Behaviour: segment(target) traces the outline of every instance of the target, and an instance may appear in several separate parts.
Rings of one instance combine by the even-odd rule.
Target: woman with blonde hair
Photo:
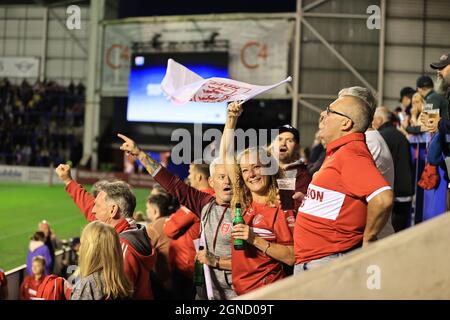
[[[426,126],[422,123],[420,119],[420,115],[424,112],[424,108],[426,104],[425,100],[420,93],[416,92],[412,97],[412,101],[411,116],[408,122],[405,121],[400,129],[400,131],[406,135],[411,139],[422,141],[424,139],[426,139],[428,130]]]
[[[420,114],[423,112],[426,102],[424,98],[419,94],[421,93],[416,92],[412,97],[412,102],[411,117],[410,122],[411,126],[418,126],[422,125],[422,124],[419,119]]]
[[[278,192],[277,179],[283,175],[278,163],[267,149],[259,147],[246,149],[235,159],[234,154],[233,137],[237,119],[242,112],[241,107],[238,103],[231,103],[228,108],[228,115],[221,143],[221,158],[225,160],[226,167],[233,185],[232,211],[234,215],[238,202],[242,210],[242,214],[245,224],[238,224],[233,227],[232,236],[235,240],[240,239],[246,242],[243,250],[239,250],[232,246],[232,270],[233,286],[237,294],[241,295],[281,279],[285,277],[282,263],[293,266],[294,262],[293,238],[292,236],[295,219],[292,210],[282,210],[278,198]]]
[[[79,255],[80,280],[74,287],[71,300],[103,300],[126,299],[130,298],[133,292],[131,282],[125,277],[121,247],[119,241],[119,236],[113,227],[99,221],[93,221],[84,228],[81,237],[81,243]]]

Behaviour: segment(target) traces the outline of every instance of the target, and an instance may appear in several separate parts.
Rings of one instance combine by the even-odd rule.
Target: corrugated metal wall
[[[81,11],[81,30],[68,30],[65,25],[67,16],[66,11],[66,6],[62,8],[52,8],[48,15],[47,39],[47,43],[45,67],[45,77],[66,84],[72,80],[76,83],[81,80],[85,84],[87,72],[87,57],[89,30],[89,11],[87,7],[80,7]],[[33,56],[41,58],[44,41],[44,24],[45,8],[36,5],[22,6],[0,6],[0,56]]]
[[[398,105],[399,93],[402,87],[409,86],[415,88],[416,80],[421,74],[428,74],[435,80],[435,71],[428,67],[430,63],[438,60],[442,54],[450,52],[450,1],[446,0],[389,0],[387,4],[387,23],[385,61],[384,92],[384,104],[392,108]]]
[[[378,48],[379,30],[368,30],[366,23],[366,19],[342,17],[343,18],[317,17],[308,16],[309,13],[318,14],[338,13],[342,14],[365,15],[368,6],[374,4],[379,5],[379,1],[365,0],[344,1],[340,0],[329,0],[319,6],[305,12],[305,20],[322,35],[325,40],[331,45],[369,82],[372,87],[377,88],[378,58]],[[341,88],[357,85],[365,85],[343,65],[330,50],[326,48],[306,26],[302,23],[301,61],[300,68],[300,94],[319,94],[336,96]],[[303,146],[309,146],[312,142],[317,129],[319,114],[309,109],[300,102],[299,128],[301,133]],[[335,99],[305,98],[305,100],[323,110]],[[314,0],[303,1],[303,7],[315,2]]]
[[[450,0],[387,0],[384,81],[384,105],[393,109],[398,103],[399,90],[405,86],[415,86],[416,78],[426,72],[434,77],[434,73],[429,67],[429,63],[438,59],[442,53],[450,52]],[[321,34],[373,87],[377,89],[378,75],[379,30],[368,30],[365,18],[346,18],[305,16],[306,21]],[[89,9],[81,6],[82,29],[69,31],[49,13],[46,65],[46,77],[67,83],[72,79],[85,81],[86,73],[89,27]],[[354,85],[363,85],[311,32],[306,26],[302,25],[301,61],[300,68],[300,94],[318,94],[335,96],[341,88]],[[44,18],[45,8],[34,6],[0,6],[0,56],[41,56],[43,42]],[[314,14],[339,13],[344,14],[365,15],[368,5],[380,5],[380,0],[327,0],[308,12]],[[302,143],[305,147],[312,142],[317,126],[318,114],[301,104],[299,116],[299,126],[302,137]],[[304,97],[307,102],[323,110],[333,99],[320,97],[313,98]],[[66,15],[65,8],[53,8],[54,12],[64,23]],[[303,7],[318,2],[315,0],[303,0]]]
[[[428,74],[435,78],[435,72],[428,66],[432,62],[438,60],[441,55],[450,51],[450,0],[387,0],[386,13],[386,26],[383,104],[393,109],[398,105],[399,93],[402,87],[407,86],[415,87],[415,81],[421,74]],[[378,56],[379,30],[369,30],[364,19],[304,17],[307,21],[355,67],[373,87],[377,90],[378,72]],[[354,85],[363,85],[334,55],[306,28],[302,25],[300,93],[311,93],[336,95],[341,88]],[[329,0],[308,12],[315,13],[330,13],[365,14],[368,6],[373,4],[380,5],[380,1],[364,0]],[[303,139],[303,145],[310,145],[317,127],[318,114],[301,105],[299,126]],[[323,109],[333,100],[304,99]],[[316,1],[308,0],[302,2],[304,7]]]

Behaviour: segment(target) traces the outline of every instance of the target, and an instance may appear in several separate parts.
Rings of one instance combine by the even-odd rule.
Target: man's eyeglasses
[[[353,122],[354,122],[350,117],[342,113],[336,111],[332,109],[328,106],[326,109],[326,112],[328,116],[331,113],[333,113],[344,117],[352,121]]]

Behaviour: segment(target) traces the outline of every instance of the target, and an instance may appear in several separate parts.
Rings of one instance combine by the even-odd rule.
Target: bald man
[[[326,145],[326,157],[319,171],[314,175],[302,204],[299,208],[294,233],[294,246],[296,261],[294,272],[296,274],[318,267],[342,256],[352,250],[374,241],[387,222],[392,209],[393,199],[392,188],[377,168],[365,142],[365,132],[372,122],[376,104],[374,96],[368,89],[360,87],[350,87],[340,91],[337,99],[322,112],[319,127],[319,135]]]
[[[392,223],[396,233],[408,227],[411,212],[412,198],[414,194],[414,186],[411,151],[409,143],[405,136],[393,126],[393,114],[385,107],[380,107],[376,109],[372,125],[377,129],[386,142],[391,153],[394,164],[394,191],[395,197],[392,218]]]

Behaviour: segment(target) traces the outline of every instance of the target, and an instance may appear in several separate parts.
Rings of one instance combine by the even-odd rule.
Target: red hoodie
[[[149,300],[153,299],[153,293],[151,287],[151,282],[150,277],[151,271],[155,263],[155,251],[151,244],[145,228],[137,225],[130,219],[122,219],[120,223],[115,226],[115,230],[118,232],[123,254],[125,272],[130,281],[133,283],[134,289],[133,299],[142,300]],[[80,185],[72,180],[65,189],[83,214],[89,222],[97,220],[95,216],[92,212],[95,198]]]
[[[197,215],[184,206],[182,206],[166,220],[164,224],[164,231],[167,236],[172,239],[169,250],[169,263],[172,269],[176,269],[188,278],[193,278],[196,252],[193,242],[193,240],[200,238],[200,220]],[[214,195],[214,190],[210,188],[199,191]]]
[[[32,299],[41,300],[70,300],[72,290],[70,288],[64,289],[64,282],[65,282],[64,278],[53,275],[47,275],[43,280],[39,286],[37,291],[36,298]]]

